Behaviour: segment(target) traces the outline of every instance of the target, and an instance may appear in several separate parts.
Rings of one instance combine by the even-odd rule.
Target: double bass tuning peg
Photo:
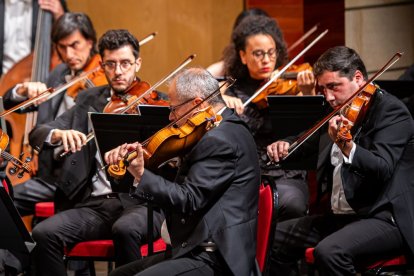
[[[16,174],[17,170],[18,170],[17,166],[12,166],[14,167],[9,168],[9,172],[11,176],[12,175]]]
[[[17,176],[19,179],[23,177],[24,173],[24,170],[20,170],[20,171],[17,175]]]

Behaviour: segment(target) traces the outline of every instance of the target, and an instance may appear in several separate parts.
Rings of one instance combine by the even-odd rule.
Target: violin
[[[28,163],[32,160],[30,159],[26,159],[24,163],[19,159],[10,154],[5,151],[9,143],[9,138],[7,134],[5,133],[0,129],[0,156],[4,159],[11,162],[10,163],[14,166],[8,170],[11,175],[18,173],[17,176],[18,178],[22,178],[25,172],[31,174],[32,170],[29,164]]]
[[[108,83],[105,74],[103,70],[100,66],[101,58],[98,53],[91,58],[86,66],[81,71],[87,72],[96,68],[100,68],[94,71],[88,75],[88,77],[83,80],[76,83],[68,88],[66,92],[67,95],[75,99],[78,93],[83,90],[97,86],[105,85]]]
[[[347,105],[346,105],[341,109],[340,114],[344,116],[348,121],[342,121],[339,126],[337,135],[335,143],[345,143],[351,141],[352,139],[351,129],[356,125],[360,124],[364,120],[366,112],[369,108],[371,102],[372,96],[376,93],[377,88],[374,84],[369,84]]]
[[[167,106],[170,104],[168,102],[160,98],[157,91],[150,91],[151,85],[145,81],[141,81],[135,80],[132,84],[122,95],[113,95],[108,103],[105,107],[103,111],[105,113],[118,113],[137,114],[138,112],[137,105],[141,104]],[[141,99],[137,101],[137,98],[143,95],[145,93],[146,93]],[[125,108],[130,105],[132,105],[131,107],[124,111]]]
[[[190,151],[193,147],[204,135],[208,131],[221,121],[222,117],[215,114],[211,106],[197,112],[192,116],[186,119],[186,121],[182,126],[177,126],[177,121],[170,124],[156,133],[148,139],[142,143],[144,155],[145,168],[154,169],[161,167],[159,166],[175,157],[184,155]],[[127,156],[116,165],[110,165],[108,168],[108,172],[110,176],[116,179],[120,179],[125,175],[128,164],[137,156],[137,152],[134,151],[127,154]]]
[[[299,95],[301,92],[297,85],[297,76],[299,72],[307,70],[313,70],[309,63],[302,63],[304,64],[290,66],[282,75],[267,87],[264,91],[262,95]],[[264,96],[258,97],[252,102],[256,102],[262,100]],[[277,73],[277,69],[276,71],[273,73]]]

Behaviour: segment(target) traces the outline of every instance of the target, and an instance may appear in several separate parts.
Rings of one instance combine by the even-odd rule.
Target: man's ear
[[[139,56],[136,60],[136,64],[137,64],[136,68],[135,72],[136,70],[136,74],[138,72],[141,66],[142,62],[142,58],[140,57]]]
[[[361,71],[357,70],[356,71],[354,75],[354,79],[359,86],[362,86],[365,81],[364,76]]]
[[[246,65],[247,64],[246,57],[246,52],[242,50],[241,51],[240,49],[239,54],[242,64]]]
[[[194,98],[193,103],[194,105],[198,105],[199,104],[204,100],[199,97],[195,97],[197,98]]]

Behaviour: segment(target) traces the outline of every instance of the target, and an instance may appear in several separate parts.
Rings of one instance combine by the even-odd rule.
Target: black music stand
[[[142,142],[154,134],[161,129],[169,124],[169,108],[162,106],[154,106],[140,105],[139,110],[141,115],[116,114],[98,113],[89,113],[89,116],[92,123],[95,139],[101,159],[103,161],[105,152],[125,143]],[[148,241],[148,255],[153,254],[153,238],[152,234],[153,222],[153,206],[148,201],[148,219],[147,223],[148,231],[147,237]]]
[[[0,228],[0,248],[7,250],[15,256],[20,262],[23,268],[27,267],[29,264],[29,254],[34,247],[35,243],[31,237],[24,224],[9,195],[5,189],[2,183],[0,181],[0,220],[2,225]]]
[[[95,140],[102,160],[105,152],[125,143],[141,142],[148,138],[169,123],[169,107],[159,106],[140,105],[139,107],[141,115],[131,114],[119,114],[97,113],[90,112],[89,114],[95,136]]]
[[[268,96],[269,110],[269,114],[272,126],[272,141],[274,141],[291,136],[296,136],[314,126],[324,115],[327,109],[327,105],[324,96],[319,95],[317,96]],[[283,169],[291,169],[310,170],[316,168],[317,160],[317,154],[305,157],[300,160],[295,160],[289,157],[280,164]]]

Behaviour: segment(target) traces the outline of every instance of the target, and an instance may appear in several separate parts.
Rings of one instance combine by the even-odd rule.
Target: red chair
[[[113,266],[112,263],[115,261],[113,240],[96,240],[92,241],[86,241],[78,243],[73,247],[69,249],[64,247],[64,261],[73,260],[80,260],[87,261],[89,265],[90,275],[95,276],[96,274],[94,264],[95,261],[103,261],[108,262],[108,272],[112,270]],[[35,205],[35,217],[40,219],[44,219],[50,216],[54,215],[54,202],[40,202]],[[161,238],[153,243],[153,253],[164,251],[166,250],[166,245]],[[146,244],[141,246],[141,255],[144,257],[148,256],[148,244]]]
[[[258,212],[257,233],[257,239],[256,258],[260,269],[263,275],[268,275],[269,271],[269,265],[270,251],[273,241],[274,233],[276,225],[276,221],[278,204],[278,195],[276,191],[274,191],[273,182],[274,184],[273,178],[269,176],[263,175],[262,178],[262,184],[260,185],[259,198]]]
[[[88,241],[77,243],[72,249],[65,248],[64,253],[64,261],[73,260],[80,260],[87,261],[89,265],[90,275],[94,276],[96,275],[95,271],[94,262],[97,261],[103,261],[108,262],[108,272],[112,271],[113,265],[112,265],[115,260],[113,240],[96,240],[94,241]],[[161,252],[166,250],[166,245],[162,239],[159,239],[153,243],[154,253]],[[146,244],[140,247],[142,257],[148,256],[148,245]]]
[[[361,275],[384,275],[381,273],[388,272],[405,272],[411,268],[408,263],[405,256],[398,256],[392,259],[382,260],[374,263],[367,266],[363,269],[364,271]],[[305,258],[306,262],[310,268],[308,271],[308,275],[314,275],[314,270],[312,266],[314,265],[314,248],[307,248],[305,254]]]

